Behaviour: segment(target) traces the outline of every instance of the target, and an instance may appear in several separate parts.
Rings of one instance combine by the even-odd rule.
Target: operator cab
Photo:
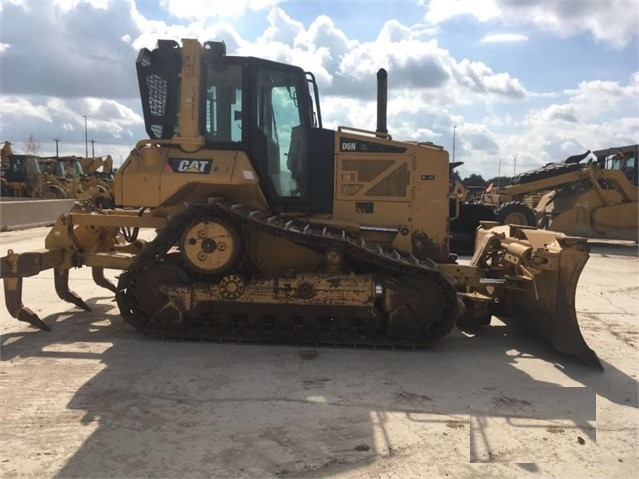
[[[36,176],[42,174],[36,157],[29,155],[10,155],[9,162],[5,175],[6,180],[10,182],[22,182],[20,183],[28,182]]]
[[[274,212],[299,211],[310,213],[332,213],[334,164],[334,131],[322,129],[317,88],[313,75],[294,66],[251,57],[226,56],[226,46],[220,42],[205,42],[201,59],[200,78],[199,132],[207,150],[242,150],[249,156],[259,176],[262,190]],[[147,132],[151,138],[168,139],[180,134],[179,113],[179,73],[182,66],[181,55],[176,41],[159,41],[157,50],[141,50],[137,63],[139,81]]]
[[[633,186],[638,187],[638,181],[637,155],[638,149],[637,145],[625,146],[627,147],[614,148],[594,152],[597,158],[597,162],[606,169],[611,170],[618,170],[623,172]]]

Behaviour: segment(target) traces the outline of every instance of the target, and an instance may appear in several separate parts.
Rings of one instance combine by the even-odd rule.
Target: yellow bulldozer
[[[493,315],[520,320],[549,340],[556,348],[601,368],[600,361],[581,336],[575,311],[575,287],[589,254],[585,240],[531,228],[483,223],[477,232],[475,253],[468,264],[459,264],[449,250],[449,157],[443,147],[427,142],[394,140],[386,129],[386,72],[378,72],[378,118],[376,131],[342,126],[333,131],[323,127],[317,84],[313,75],[295,66],[252,57],[228,56],[224,43],[187,40],[160,40],[155,50],[141,49],[136,64],[147,138],[139,141],[115,176],[115,200],[117,209],[100,211],[79,204],[59,218],[45,240],[45,249],[37,252],[10,252],[0,260],[7,309],[13,317],[45,330],[50,327],[21,302],[23,279],[53,268],[56,293],[63,299],[88,311],[86,303],[68,288],[69,270],[83,266],[91,267],[96,283],[114,292],[122,318],[144,334],[178,339],[338,344],[412,348],[428,345],[448,334],[454,326],[487,325]],[[120,234],[121,228],[147,228],[153,239],[128,241]],[[105,279],[104,268],[122,270],[116,285]]]

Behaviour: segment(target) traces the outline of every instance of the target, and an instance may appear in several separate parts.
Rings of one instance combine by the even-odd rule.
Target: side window
[[[611,157],[608,163],[607,168],[613,170],[619,170],[623,171],[626,177],[632,182],[635,175],[636,164],[636,160],[634,154],[628,154],[620,153]]]
[[[301,123],[298,96],[299,92],[293,75],[288,73],[269,70],[261,70],[258,76],[258,103],[257,128],[261,131],[266,142],[267,160],[267,169],[268,175],[278,195],[284,197],[301,197],[307,194],[308,183],[304,131]]]
[[[208,67],[206,82],[206,96],[204,116],[205,120],[204,125],[206,140],[212,142],[240,142],[242,138],[242,76],[241,65],[214,65]]]
[[[613,156],[609,164],[608,168],[612,170],[621,170],[623,166],[623,159],[618,155],[614,155],[616,156]]]
[[[626,166],[625,164],[624,172],[629,181],[636,185],[637,181],[637,169],[636,158],[634,155],[627,157]]]

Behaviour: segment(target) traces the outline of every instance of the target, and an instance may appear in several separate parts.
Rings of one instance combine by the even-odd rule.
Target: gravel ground
[[[51,270],[25,281],[24,302],[54,328],[50,334],[16,321],[0,306],[1,358],[0,477],[315,477],[372,478],[442,477],[629,478],[638,476],[639,264],[636,245],[625,243],[592,243],[592,255],[582,275],[577,295],[577,311],[584,337],[605,364],[603,374],[557,352],[522,329],[499,322],[471,337],[456,331],[430,350],[404,351],[176,342],[145,338],[123,323],[110,293],[92,284],[89,268],[71,271],[71,286],[94,310],[87,313],[59,300],[55,295]],[[40,249],[48,227],[0,234],[0,252]]]

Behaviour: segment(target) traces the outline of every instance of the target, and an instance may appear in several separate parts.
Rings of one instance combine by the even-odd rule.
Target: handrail
[[[376,137],[385,139],[392,140],[392,138],[390,134],[382,132],[378,132],[367,130],[352,127],[344,126],[338,126],[338,132],[346,131],[350,131],[358,133],[362,133]]]

